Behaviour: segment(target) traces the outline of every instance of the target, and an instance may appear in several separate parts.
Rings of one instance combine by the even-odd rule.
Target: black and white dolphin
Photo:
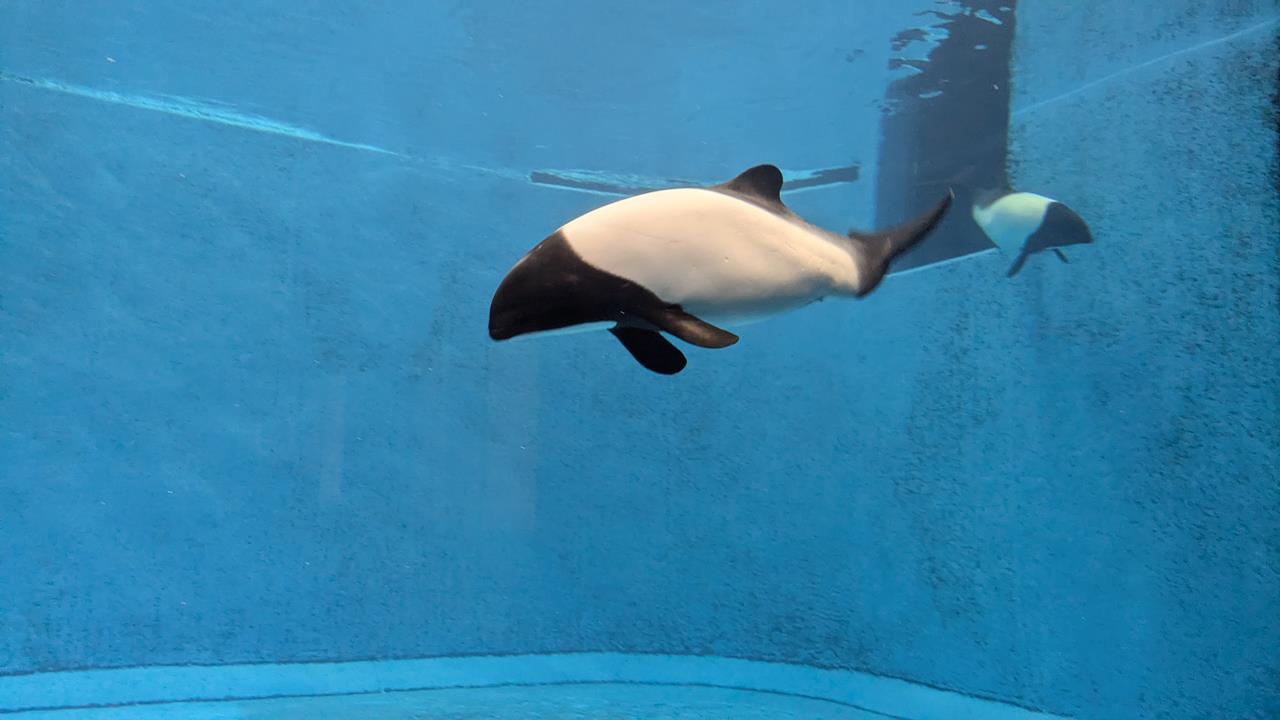
[[[1009,278],[1018,273],[1031,255],[1051,249],[1064,263],[1068,257],[1058,248],[1068,245],[1092,243],[1092,237],[1088,226],[1078,214],[1061,202],[1035,193],[1005,190],[980,193],[976,198],[971,212],[974,220],[987,236],[1003,253],[1014,258],[1006,274]]]
[[[794,310],[829,296],[864,297],[882,281],[891,260],[921,240],[936,225],[953,200],[951,192],[926,213],[894,229],[880,232],[836,234],[809,224],[784,205],[780,197],[784,176],[774,165],[759,165],[722,184],[706,187],[659,190],[619,200],[577,217],[550,235],[516,263],[497,288],[490,307],[489,335],[499,341],[526,335],[608,329],[643,367],[658,373],[675,375],[686,366],[686,356],[660,333],[666,333],[701,348],[724,348],[740,338],[726,329]]]

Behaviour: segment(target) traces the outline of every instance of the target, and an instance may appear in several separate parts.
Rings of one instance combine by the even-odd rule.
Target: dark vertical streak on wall
[[[924,61],[894,60],[895,65],[909,64],[922,71],[891,83],[886,94],[886,108],[882,126],[877,187],[877,225],[882,226],[897,223],[935,202],[948,186],[956,190],[956,203],[935,232],[918,246],[898,259],[893,268],[894,272],[938,262],[993,247],[969,216],[974,192],[984,189],[1005,187],[1009,116],[1009,70],[1015,29],[1016,0],[968,0],[963,12],[952,14],[928,12],[943,21],[934,25],[950,33]],[[896,50],[925,34],[920,28],[901,32],[894,40]]]
[[[1280,67],[1277,67],[1275,76],[1273,80],[1273,93],[1271,97],[1271,124],[1275,132],[1274,142],[1276,151],[1274,163],[1272,169],[1272,185],[1280,193]],[[1280,34],[1277,34],[1273,40],[1277,50],[1277,54],[1280,55]]]

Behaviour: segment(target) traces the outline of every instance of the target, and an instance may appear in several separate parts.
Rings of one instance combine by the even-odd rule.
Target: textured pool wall
[[[853,497],[846,458],[820,426],[847,405],[841,396],[807,397],[848,372],[813,319],[760,332],[755,352],[701,353],[679,381],[646,374],[606,335],[497,346],[485,334],[490,293],[514,260],[559,224],[604,198],[529,184],[529,169],[563,167],[721,180],[761,160],[801,169],[860,162],[874,178],[876,127],[889,49],[882,39],[911,21],[909,7],[880,18],[832,0],[795,14],[786,3],[739,16],[735,4],[646,3],[621,11],[590,3],[429,4],[233,7],[221,4],[5,3],[0,10],[0,500],[0,672],[169,663],[365,658],[572,650],[651,650],[787,657],[816,639],[802,631],[816,607],[831,635],[848,636],[843,606],[857,578],[826,579],[850,518],[830,502]],[[870,182],[806,192],[793,203],[836,227],[871,216]],[[830,311],[831,333],[843,343],[855,316]]]
[[[1089,718],[1275,717],[1280,711],[1280,485],[1280,312],[1280,200],[1277,195],[1277,13],[1273,3],[1021,3],[1015,52],[1010,174],[1015,187],[1043,192],[1071,204],[1093,224],[1097,247],[1069,251],[1072,263],[1039,257],[1013,281],[1002,278],[1010,259],[991,254],[892,283],[863,310],[861,327],[889,342],[876,362],[887,370],[869,401],[888,417],[880,426],[904,437],[898,453],[855,439],[864,449],[856,481],[869,490],[861,501],[879,508],[882,539],[858,537],[853,555],[881,551],[887,577],[877,586],[863,581],[855,617],[878,620],[869,664],[884,671],[1006,697]]]
[[[489,293],[510,262],[545,230],[600,199],[531,185],[507,174],[408,160],[1,80],[0,345],[0,673],[72,667],[588,650],[714,654],[860,668],[1085,717],[1267,717],[1277,712],[1279,360],[1274,26],[1215,41],[1269,19],[1266,1],[1211,12],[1189,2],[1065,9],[1019,2],[1010,175],[1018,184],[1063,198],[1091,221],[1099,242],[1063,263],[1038,257],[1013,281],[995,254],[892,279],[865,302],[823,304],[747,331],[734,349],[690,352],[690,369],[674,380],[640,372],[605,335],[496,346],[483,335]],[[637,86],[618,88],[602,67],[550,58],[547,42],[468,8],[244,16],[237,45],[199,43],[212,32],[200,15],[25,3],[7,6],[0,67],[29,79],[54,76],[77,86],[226,99],[330,137],[486,167],[599,166],[675,176],[715,177],[764,158],[801,168],[854,159],[876,128],[843,108],[838,88],[885,62],[866,48],[879,30],[839,3],[809,17],[699,14],[678,49],[631,61]],[[863,186],[794,195],[791,204],[834,226],[872,216]],[[672,37],[655,18],[598,13],[581,23],[614,23],[639,45]],[[776,30],[817,41],[784,46],[785,68],[724,63],[722,50],[755,59]],[[585,57],[617,46],[606,37],[568,31]],[[799,106],[745,98],[788,98],[798,76],[813,90]],[[117,78],[124,48],[142,56],[126,79]],[[866,30],[841,47],[842,26]],[[428,59],[457,73],[423,74]]]

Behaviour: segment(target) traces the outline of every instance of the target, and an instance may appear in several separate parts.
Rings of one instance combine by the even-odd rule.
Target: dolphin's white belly
[[[1018,255],[1028,239],[1042,224],[1047,206],[1052,201],[1048,198],[1028,192],[1018,192],[1003,196],[987,207],[974,207],[972,214],[975,221],[994,244],[1003,252],[1010,255]]]
[[[612,203],[575,219],[561,229],[571,248],[588,264],[643,286],[665,301],[678,304],[689,313],[715,324],[740,325],[803,306],[830,294],[852,293],[859,280],[859,270],[850,252],[816,228],[717,191],[691,188],[652,192]]]

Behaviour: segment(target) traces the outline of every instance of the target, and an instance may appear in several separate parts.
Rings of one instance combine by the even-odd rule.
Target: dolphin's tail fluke
[[[883,279],[892,260],[918,243],[934,229],[954,200],[954,193],[949,189],[947,195],[932,208],[914,219],[890,229],[868,233],[851,231],[847,234],[863,252],[866,260],[866,271],[856,295],[862,297],[874,290]]]

